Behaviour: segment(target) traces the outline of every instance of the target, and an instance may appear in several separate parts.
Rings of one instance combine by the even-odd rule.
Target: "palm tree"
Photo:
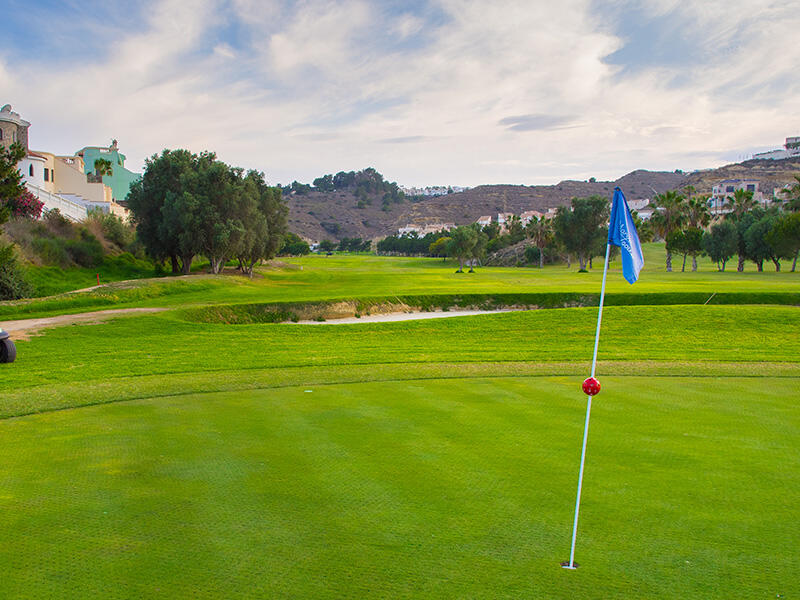
[[[796,183],[781,192],[786,196],[787,200],[786,209],[792,212],[796,212],[800,211],[800,175],[795,175]]]
[[[112,163],[108,159],[99,158],[94,161],[95,173],[96,177],[101,178],[105,175],[112,175],[113,173]]]
[[[734,193],[733,197],[728,198],[728,201],[724,207],[732,210],[729,214],[736,221],[740,220],[742,216],[757,206],[757,202],[753,199],[754,192],[749,190],[737,189]]]
[[[526,234],[532,241],[534,246],[539,249],[539,268],[543,268],[543,250],[552,239],[553,233],[552,224],[543,217],[539,218],[534,216],[529,222],[526,227]]]
[[[711,220],[711,216],[708,205],[708,200],[710,196],[706,195],[692,196],[687,199],[685,207],[685,214],[688,226],[692,228],[699,228],[707,226]]]
[[[725,217],[737,224],[740,223],[744,216],[758,206],[757,202],[753,199],[754,194],[752,190],[736,189],[734,193],[733,197],[729,199],[725,206],[731,210]],[[741,226],[737,225],[737,230],[739,230],[739,238],[738,261],[737,271],[743,273],[746,253],[743,232]]]
[[[674,232],[679,230],[685,220],[685,214],[684,207],[685,197],[675,191],[668,191],[654,197],[653,202],[656,207],[650,219],[653,225],[655,233],[666,240],[668,236]],[[669,245],[667,245],[666,254],[666,271],[672,272],[672,253]]]

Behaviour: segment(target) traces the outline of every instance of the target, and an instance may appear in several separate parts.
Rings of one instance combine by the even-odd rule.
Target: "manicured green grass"
[[[789,409],[796,380],[607,377],[594,408],[577,552],[578,572],[565,572],[557,564],[568,556],[583,407],[572,377],[445,380],[304,387],[137,401],[2,421],[0,427],[0,561],[4,594],[11,597],[390,598],[791,598],[798,594],[796,532],[800,498],[798,413]]]
[[[18,343],[18,362],[0,367],[10,398],[24,396],[25,413],[52,406],[50,387],[55,384],[71,384],[79,387],[117,378],[163,375],[167,386],[172,375],[219,372],[222,385],[230,372],[295,367],[345,366],[395,363],[400,378],[405,364],[530,362],[535,363],[575,363],[588,370],[596,321],[596,308],[575,308],[381,324],[325,325],[267,324],[237,325],[193,323],[182,320],[179,312],[119,318],[106,324],[60,327]],[[599,358],[605,361],[675,363],[676,374],[692,375],[700,364],[729,363],[800,363],[800,307],[741,306],[607,307]],[[182,382],[178,391],[194,390],[192,380]],[[92,401],[102,402],[111,388]]]
[[[374,257],[307,257],[263,270],[261,279],[198,276],[110,286],[100,291],[0,306],[2,319],[130,306],[171,306],[168,312],[52,329],[18,343],[18,361],[0,368],[0,597],[395,598],[789,598],[800,594],[795,524],[800,516],[800,429],[794,400],[800,369],[800,275],[788,273],[660,273],[651,263],[633,288],[612,272],[597,369],[604,388],[594,405],[575,573],[558,568],[568,553],[585,400],[578,388],[589,370],[597,309],[567,308],[437,320],[355,325],[229,324],[202,319],[222,312],[257,316],[264,304],[421,297],[447,305],[481,293],[485,302],[539,294],[545,307],[599,292],[599,269],[583,275],[564,269],[481,269],[474,275],[454,275],[452,265],[433,260]]]

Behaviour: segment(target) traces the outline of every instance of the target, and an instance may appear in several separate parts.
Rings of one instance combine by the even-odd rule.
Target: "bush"
[[[41,217],[44,203],[34,196],[31,192],[26,189],[19,197],[8,203],[14,217],[19,218],[37,219]]]
[[[70,262],[70,258],[65,248],[64,242],[61,238],[41,237],[35,237],[31,243],[32,249],[44,264],[53,265],[64,267],[68,266]]]
[[[102,245],[86,228],[81,228],[79,234],[79,240],[65,240],[64,245],[67,252],[75,263],[84,267],[92,267],[101,264],[103,259],[104,253]]]
[[[99,232],[105,239],[114,244],[121,249],[128,249],[134,241],[135,236],[134,229],[123,221],[123,219],[113,214],[103,212],[96,210],[90,213],[86,221],[86,225],[97,233]]]
[[[32,296],[34,291],[32,286],[26,279],[23,271],[19,264],[15,255],[13,245],[0,246],[0,300],[14,300]]]
[[[537,246],[528,246],[525,248],[524,255],[527,264],[535,263],[539,264],[540,250]]]

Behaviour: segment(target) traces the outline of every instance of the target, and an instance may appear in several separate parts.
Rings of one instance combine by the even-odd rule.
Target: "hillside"
[[[655,194],[692,185],[701,193],[710,193],[713,185],[721,180],[735,178],[760,180],[762,191],[771,195],[773,188],[792,181],[794,174],[800,172],[800,159],[777,160],[752,160],[707,170],[690,173],[660,172],[636,170],[614,181],[599,181],[595,182],[566,180],[554,185],[527,186],[523,185],[483,185],[465,191],[442,196],[389,204],[384,211],[378,195],[366,205],[353,188],[325,192],[313,190],[304,194],[288,193],[286,197],[290,210],[289,228],[307,239],[316,241],[346,237],[379,238],[396,232],[399,228],[411,223],[451,222],[460,225],[470,223],[485,215],[495,216],[499,212],[519,213],[529,210],[542,210],[566,204],[573,198],[597,194],[610,196],[615,186],[620,186],[629,200],[650,198]]]

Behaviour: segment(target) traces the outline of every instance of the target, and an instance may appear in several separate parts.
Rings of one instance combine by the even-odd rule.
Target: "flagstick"
[[[574,554],[576,541],[579,511],[587,441],[591,408],[592,395],[588,395],[583,439],[578,483],[575,507],[572,539],[569,563],[568,565],[563,565],[563,568],[570,569],[575,569],[574,560]],[[591,372],[591,378],[595,375],[597,357],[604,299],[606,281],[611,243],[608,243],[606,249],[599,307],[595,341]]]

